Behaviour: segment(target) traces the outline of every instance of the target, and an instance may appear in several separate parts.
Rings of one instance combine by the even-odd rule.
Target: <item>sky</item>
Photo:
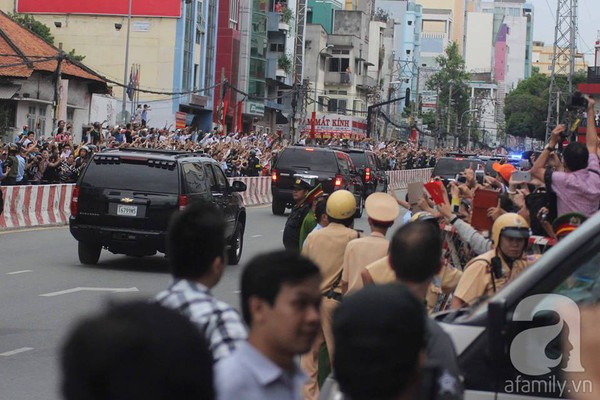
[[[577,38],[578,51],[585,53],[586,60],[588,64],[593,65],[594,53],[594,45],[600,29],[600,13],[598,7],[600,4],[600,0],[579,0],[578,21],[578,28],[579,34]],[[539,41],[543,41],[548,45],[552,45],[554,41],[554,36],[556,12],[557,0],[526,0],[534,6],[534,40]]]

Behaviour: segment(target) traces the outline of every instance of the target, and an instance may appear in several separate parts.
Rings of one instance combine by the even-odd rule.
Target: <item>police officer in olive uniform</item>
[[[352,240],[359,237],[359,233],[352,228],[356,209],[356,201],[353,194],[346,190],[337,190],[328,197],[325,210],[329,220],[329,226],[309,234],[306,239],[301,253],[312,260],[319,268],[323,279],[321,289],[323,296],[321,307],[321,330],[310,351],[301,357],[301,365],[308,377],[307,382],[303,388],[303,400],[316,400],[318,395],[317,375],[318,371],[317,364],[318,354],[322,344],[326,343],[330,360],[332,360],[334,347],[331,325],[331,318],[336,307],[340,304],[342,296],[341,286],[343,261],[347,244]]]
[[[515,213],[506,213],[495,220],[491,230],[493,245],[493,249],[473,259],[466,265],[452,299],[452,308],[458,309],[465,306],[471,306],[483,297],[492,295],[518,276],[529,265],[524,256],[524,252],[528,245],[528,240],[530,236],[530,228],[526,220],[521,216]]]
[[[298,252],[300,251],[299,246],[300,232],[303,221],[310,210],[310,205],[306,200],[305,202],[308,193],[312,188],[312,184],[307,179],[301,178],[296,178],[292,187],[292,194],[295,204],[286,222],[283,234],[283,243],[286,250]]]

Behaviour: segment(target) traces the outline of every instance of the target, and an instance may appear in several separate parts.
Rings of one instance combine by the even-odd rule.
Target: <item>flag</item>
[[[128,97],[130,101],[133,100],[134,87],[133,68],[130,72],[129,82],[127,88],[126,92]]]
[[[134,85],[135,89],[139,89],[140,70],[140,69],[139,65],[136,65],[135,80],[135,81]]]

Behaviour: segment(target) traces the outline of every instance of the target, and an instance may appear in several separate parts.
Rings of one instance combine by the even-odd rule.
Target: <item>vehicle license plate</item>
[[[127,205],[123,205],[119,204],[117,207],[117,215],[122,216],[133,216],[133,217],[137,216],[137,206]]]

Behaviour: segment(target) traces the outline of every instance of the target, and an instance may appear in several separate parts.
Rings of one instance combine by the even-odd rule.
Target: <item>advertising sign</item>
[[[17,0],[17,13],[42,14],[71,14],[94,15],[128,15],[129,0],[105,0],[101,1],[95,0]],[[132,0],[132,16],[139,16],[166,17],[181,17],[181,0]]]
[[[185,112],[177,112],[175,113],[176,129],[183,129],[186,127],[187,115]]]
[[[364,137],[366,136],[367,123],[365,119],[351,116],[332,114],[326,114],[316,113],[314,120],[314,122],[312,116],[307,117],[302,133],[310,133],[311,129],[311,124],[314,123],[315,137],[318,138],[328,139],[333,137],[337,137],[345,139],[354,139]]]
[[[429,111],[435,111],[437,106],[437,95],[436,91],[421,91],[422,112],[425,113]]]

